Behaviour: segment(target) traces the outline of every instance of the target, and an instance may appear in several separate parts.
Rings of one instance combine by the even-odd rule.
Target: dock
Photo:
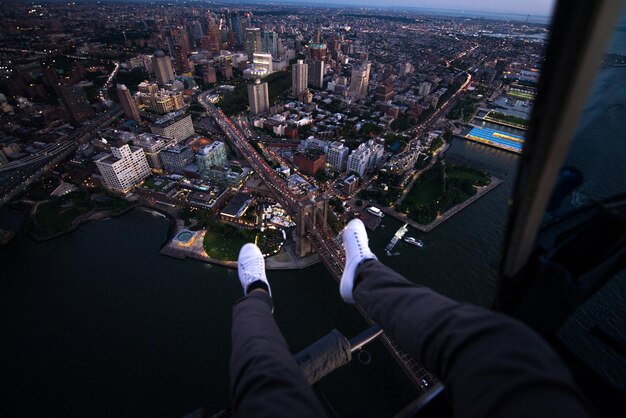
[[[408,223],[406,223],[400,228],[399,228],[385,248],[386,252],[390,253],[398,242],[402,239],[408,230]]]

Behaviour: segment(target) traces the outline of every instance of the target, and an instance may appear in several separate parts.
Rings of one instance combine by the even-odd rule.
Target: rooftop
[[[156,120],[152,125],[159,127],[165,127],[186,117],[186,109],[182,109],[174,112],[171,112]]]

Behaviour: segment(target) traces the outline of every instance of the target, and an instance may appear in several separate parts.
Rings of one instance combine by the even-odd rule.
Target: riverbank
[[[173,226],[166,242],[159,251],[159,254],[180,259],[193,259],[229,268],[237,269],[237,261],[222,260],[211,257],[207,254],[204,246],[205,230],[200,230],[195,232],[190,244],[179,243],[176,238],[180,233],[187,230],[182,221],[169,218],[170,222],[174,222]],[[295,244],[292,240],[288,239],[277,254],[266,258],[266,270],[295,270],[307,268],[319,262],[319,257],[316,253],[303,258],[298,257],[295,251]]]
[[[372,205],[378,208],[386,214],[402,222],[407,223],[412,227],[422,232],[429,232],[482,197],[490,191],[502,184],[503,180],[495,177],[491,177],[491,182],[487,185],[479,188],[475,194],[465,201],[451,208],[439,216],[432,222],[428,224],[420,224],[404,215],[405,214],[396,211],[392,208],[382,206],[373,202]]]
[[[96,210],[88,212],[73,219],[67,228],[57,233],[50,235],[39,234],[36,229],[30,227],[26,227],[26,234],[35,241],[39,242],[43,242],[55,239],[75,231],[83,225],[95,221],[115,218],[125,214],[137,207],[136,205],[132,205],[121,211],[117,212],[106,210]],[[31,217],[31,223],[33,220]]]
[[[81,189],[62,196],[41,201],[29,202],[32,206],[29,212],[23,231],[36,241],[44,241],[54,239],[71,232],[88,222],[121,216],[137,206],[136,202],[129,201],[105,191],[96,189]]]

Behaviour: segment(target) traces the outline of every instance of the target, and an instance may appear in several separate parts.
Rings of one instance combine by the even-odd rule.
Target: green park
[[[35,206],[29,223],[27,227],[30,233],[38,239],[48,239],[69,231],[78,226],[83,217],[100,212],[113,216],[119,215],[135,205],[135,204],[101,189],[91,190],[82,189],[46,201],[40,202]]]
[[[428,224],[432,222],[439,216],[450,209],[466,201],[477,193],[477,188],[488,185],[491,181],[490,177],[481,171],[454,163],[439,161],[431,168],[423,173],[416,181],[411,190],[402,203],[397,206],[396,210],[405,214],[411,219],[421,224]]]

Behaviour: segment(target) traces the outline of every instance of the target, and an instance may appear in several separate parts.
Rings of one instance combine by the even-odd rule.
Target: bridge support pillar
[[[308,199],[298,202],[298,212],[296,222],[297,226],[296,233],[296,251],[299,257],[303,257],[314,252],[315,249],[307,237],[309,226],[312,225],[321,230],[327,229],[328,199],[326,196],[322,195],[314,198]]]

